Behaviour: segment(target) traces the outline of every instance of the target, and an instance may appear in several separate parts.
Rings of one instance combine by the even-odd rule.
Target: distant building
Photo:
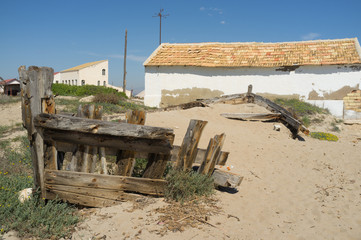
[[[3,93],[10,96],[17,96],[20,91],[20,82],[18,79],[14,78],[12,79],[4,80],[0,82],[0,93]]]
[[[122,93],[123,88],[110,85],[108,82],[108,60],[102,60],[100,61],[90,62],[71,68],[58,72],[54,73],[54,78],[53,83],[72,85],[79,86],[88,85],[103,86],[113,88]],[[132,93],[131,91],[126,90],[126,95],[131,98]]]
[[[251,83],[256,94],[267,94],[280,97],[293,95],[310,103],[327,108],[336,116],[343,117],[343,99],[350,91],[361,89],[361,49],[357,38],[349,39],[321,40],[294,42],[264,43],[200,43],[174,44],[164,43],[159,46],[144,63],[145,69],[145,96],[144,101],[147,106],[161,107],[188,102],[201,98],[210,98],[228,94],[245,93]]]
[[[108,86],[108,60],[100,60],[102,61],[91,62],[76,66],[62,71],[54,74],[54,83],[60,83],[70,85],[80,86],[85,85]]]

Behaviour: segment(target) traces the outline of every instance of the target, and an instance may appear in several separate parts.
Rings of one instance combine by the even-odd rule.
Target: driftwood
[[[50,141],[71,142],[77,144],[84,144],[101,147],[108,147],[125,150],[155,153],[163,153],[168,154],[172,147],[169,140],[174,138],[173,129],[137,125],[122,123],[107,122],[98,120],[79,118],[70,116],[60,115],[39,114],[34,120],[36,127],[42,130],[43,137]]]
[[[246,120],[256,120],[260,121],[275,120],[280,118],[282,114],[280,113],[224,113],[220,115],[222,116],[229,119]]]

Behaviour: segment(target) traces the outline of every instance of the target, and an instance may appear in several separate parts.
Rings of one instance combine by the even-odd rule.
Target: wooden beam
[[[202,132],[204,128],[208,122],[206,121],[192,119],[190,122],[186,133],[179,151],[178,157],[176,163],[176,168],[181,169],[185,171],[190,170],[197,154],[197,148]]]
[[[254,120],[258,121],[273,120],[278,119],[280,118],[282,114],[280,113],[223,113],[219,115],[229,119],[246,120]]]
[[[125,176],[131,176],[132,174],[135,163],[135,156],[136,152],[127,150],[121,150],[117,155],[117,160],[118,170],[116,174],[118,175]],[[145,111],[132,110],[128,110],[125,115],[127,123],[132,124],[140,125],[144,125],[145,123],[146,116]]]
[[[48,106],[43,99],[48,99],[50,102],[53,96],[51,89],[54,73],[53,68],[30,66],[27,70],[25,66],[21,66],[18,70],[21,88],[22,104],[22,115],[23,123],[28,132],[28,138],[30,142],[31,153],[34,173],[34,182],[35,188],[40,187],[41,195],[45,196],[44,177],[44,142],[43,138],[35,127],[34,124],[34,118],[39,114],[46,111],[53,111],[46,108]],[[53,161],[52,157],[49,161]],[[54,166],[54,163],[50,164]]]
[[[212,174],[213,179],[216,186],[219,186],[231,188],[237,188],[241,183],[243,179],[243,177],[237,174],[224,170],[217,168],[215,168]]]
[[[70,142],[76,144],[84,144],[101,147],[108,147],[125,150],[155,153],[168,153],[172,148],[170,141],[174,136],[173,129],[137,125],[122,123],[117,123],[101,121],[97,120],[80,118],[62,115],[39,114],[35,119],[35,123],[36,127],[42,130],[44,138],[51,141]]]
[[[164,193],[164,188],[167,181],[160,179],[138,178],[121,176],[97,174],[84,173],[80,172],[60,171],[52,170],[45,170],[45,180],[46,184],[51,185],[62,185],[78,187],[89,187],[97,189],[106,189],[138,193],[157,196],[162,196]]]

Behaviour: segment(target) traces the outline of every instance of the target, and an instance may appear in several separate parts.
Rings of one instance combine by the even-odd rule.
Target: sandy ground
[[[230,152],[227,165],[233,166],[232,171],[245,177],[236,193],[216,192],[217,203],[222,209],[221,213],[211,217],[208,221],[211,225],[200,223],[200,228],[188,228],[181,232],[169,232],[163,236],[159,235],[159,231],[163,226],[158,220],[154,209],[165,205],[163,199],[152,199],[144,203],[144,209],[132,209],[132,203],[126,203],[108,208],[94,209],[85,222],[76,227],[72,239],[271,239],[361,239],[361,142],[361,125],[342,125],[342,131],[336,134],[339,138],[338,142],[322,141],[301,135],[306,141],[292,140],[289,131],[282,124],[280,133],[273,130],[274,123],[253,122],[232,120],[221,117],[220,113],[254,112],[265,111],[254,105],[216,105],[209,108],[194,108],[189,110],[151,113],[147,115],[146,125],[174,128],[176,137],[174,143],[180,146],[190,119],[199,119],[208,121],[201,138],[199,147],[206,148],[210,138],[217,134],[226,133],[226,138],[223,150]],[[325,129],[325,126],[320,126],[319,129]],[[21,111],[17,107],[13,111]],[[4,116],[3,109],[0,116]]]

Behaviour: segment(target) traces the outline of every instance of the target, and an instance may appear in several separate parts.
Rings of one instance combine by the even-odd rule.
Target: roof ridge
[[[309,40],[297,41],[277,42],[208,42],[188,43],[163,43],[159,46],[166,45],[210,45],[217,44],[226,45],[230,45],[235,44],[233,45],[240,44],[277,44],[296,43],[301,43],[320,42],[326,42],[341,41],[354,40],[352,41],[358,40],[357,37],[353,37],[355,38],[334,39],[325,39]]]
[[[106,59],[104,60],[102,60],[90,62],[84,63],[71,68],[66,69],[62,71],[60,71],[61,73],[64,72],[77,71],[84,68],[100,63],[105,61],[109,61]]]

